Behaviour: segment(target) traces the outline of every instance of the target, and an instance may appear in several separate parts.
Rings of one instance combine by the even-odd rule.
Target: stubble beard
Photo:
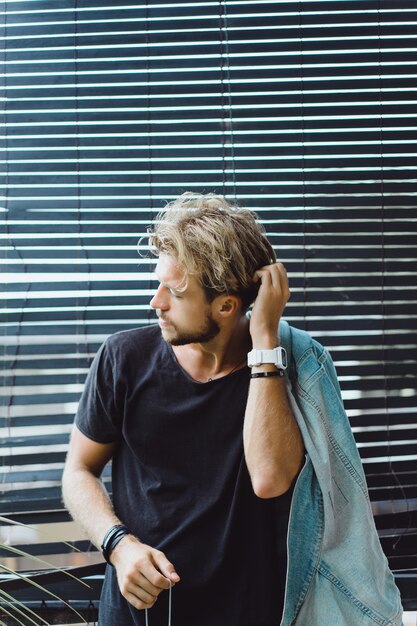
[[[173,324],[172,327],[176,334],[172,336],[164,336],[164,331],[162,330],[163,339],[172,346],[180,346],[195,343],[207,343],[216,337],[220,331],[220,327],[211,315],[207,315],[203,328],[197,331],[179,331]]]

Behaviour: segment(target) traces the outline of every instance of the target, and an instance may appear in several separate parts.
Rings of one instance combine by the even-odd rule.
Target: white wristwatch
[[[249,367],[258,366],[264,364],[271,364],[280,369],[285,370],[287,367],[287,358],[285,349],[280,346],[273,349],[266,350],[255,349],[251,350],[248,354],[248,359],[247,363]]]

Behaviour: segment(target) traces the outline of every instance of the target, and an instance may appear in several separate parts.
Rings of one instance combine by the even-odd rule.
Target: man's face
[[[184,271],[174,258],[165,254],[161,254],[158,260],[155,273],[160,284],[149,305],[156,310],[162,335],[165,341],[175,346],[193,343],[206,343],[214,338],[220,330],[218,325],[212,316],[212,310],[210,305],[207,301],[203,289],[194,276],[189,276],[185,290],[184,288],[185,280]]]

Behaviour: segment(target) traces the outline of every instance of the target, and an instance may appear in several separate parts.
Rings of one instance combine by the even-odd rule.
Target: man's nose
[[[162,285],[160,285],[157,290],[150,302],[150,306],[155,309],[166,310],[168,307],[168,300],[166,296],[165,291]]]

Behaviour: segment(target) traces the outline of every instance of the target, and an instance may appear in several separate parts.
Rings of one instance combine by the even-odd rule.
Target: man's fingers
[[[128,593],[132,593],[136,597],[145,604],[149,605],[153,605],[157,599],[159,594],[161,592],[160,588],[157,593],[150,593],[145,590],[142,586],[135,585],[131,585],[128,589]]]
[[[155,551],[153,555],[154,560],[155,564],[160,571],[168,580],[168,588],[171,583],[175,583],[179,582],[180,578],[175,569],[173,565],[166,557],[163,553],[159,551]]]
[[[141,610],[149,608],[152,608],[155,603],[157,598],[143,591],[143,589],[136,587],[131,591],[127,591],[123,594],[127,601],[135,607],[136,609]]]
[[[278,273],[280,284],[281,289],[286,298],[287,302],[290,297],[291,293],[289,287],[287,272],[285,267],[282,263],[278,263],[277,265]]]
[[[285,266],[281,263],[276,263],[271,265],[263,267],[256,271],[254,277],[254,282],[261,281],[263,285],[267,286],[271,286],[276,289],[279,288],[283,291],[288,290],[288,281],[287,274]]]
[[[169,561],[161,551],[153,549],[150,552],[145,562],[141,563],[140,567],[138,568],[141,575],[145,577],[153,587],[159,590],[169,589],[171,585],[179,581],[179,577],[175,570],[174,566]]]
[[[140,568],[140,573],[148,582],[148,586],[151,585],[150,589],[158,590],[158,593],[163,590],[169,589],[170,585],[170,580],[165,576],[157,569],[153,563],[149,563]]]
[[[153,596],[157,596],[162,591],[169,588],[169,581],[167,587],[166,583],[166,578],[161,575],[161,578],[164,582],[164,586],[160,585],[156,585],[151,582],[146,576],[139,572],[134,583],[138,585],[148,593]]]
[[[260,269],[256,271],[253,279],[255,283],[260,288],[264,287],[269,288],[275,286],[273,280],[272,274],[269,270],[268,267],[264,268],[260,268]]]
[[[143,575],[136,573],[126,577],[120,586],[120,590],[123,596],[134,606],[141,609],[153,606],[159,594],[163,590],[155,587],[148,582]]]

